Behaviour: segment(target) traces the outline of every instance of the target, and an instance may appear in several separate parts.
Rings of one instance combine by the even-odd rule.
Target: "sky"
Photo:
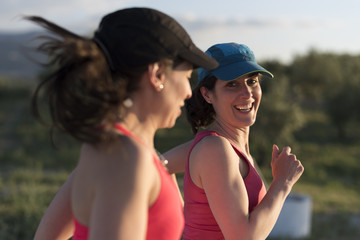
[[[32,15],[39,15],[64,27],[79,34],[91,34],[96,28],[103,15],[119,9],[130,7],[150,7],[166,13],[176,19],[189,33],[194,42],[204,51],[213,44],[227,42],[235,42],[245,44],[253,50],[258,61],[267,60],[278,60],[284,62],[290,62],[295,56],[306,54],[311,48],[321,52],[360,54],[360,0],[303,0],[299,1],[289,0],[221,0],[215,1],[209,0],[75,0],[51,1],[47,0],[0,0],[0,32],[17,33],[41,29],[36,26],[23,20],[21,16]]]

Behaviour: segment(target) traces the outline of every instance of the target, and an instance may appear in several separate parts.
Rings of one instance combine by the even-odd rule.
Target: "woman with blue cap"
[[[251,156],[249,148],[249,136],[250,128],[255,122],[262,95],[260,84],[260,76],[274,77],[271,73],[256,63],[253,52],[245,45],[234,43],[225,43],[212,46],[205,52],[210,56],[218,61],[219,67],[213,70],[199,69],[198,74],[198,85],[193,91],[192,97],[186,101],[187,117],[196,136],[192,142],[183,145],[165,155],[169,161],[169,168],[171,172],[179,171],[183,166],[183,158],[186,158],[184,181],[184,200],[185,228],[183,234],[184,240],[197,239],[211,240],[216,239],[265,239],[271,231],[276,222],[284,202],[292,187],[300,177],[304,169],[300,162],[291,151],[290,147],[286,147],[280,152],[278,147],[274,144],[271,163],[273,176],[273,180],[267,192],[261,178],[255,168],[254,160]],[[178,154],[186,149],[187,156]],[[198,132],[202,128],[206,129]]]

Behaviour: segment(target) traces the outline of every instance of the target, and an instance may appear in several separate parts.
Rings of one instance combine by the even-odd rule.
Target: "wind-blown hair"
[[[95,143],[111,138],[111,134],[107,131],[107,126],[111,126],[117,119],[117,113],[121,112],[122,103],[128,96],[129,94],[137,89],[141,75],[146,71],[147,66],[143,66],[132,69],[119,69],[114,72],[110,70],[105,57],[102,51],[92,39],[79,36],[48,21],[40,17],[34,16],[24,18],[40,25],[52,33],[38,37],[42,42],[37,48],[37,50],[46,54],[50,57],[46,66],[51,70],[50,74],[45,77],[37,87],[32,100],[32,111],[34,116],[39,120],[43,119],[40,110],[40,99],[43,97],[47,98],[51,121],[51,127],[60,129],[68,133],[76,139],[84,142]]]
[[[211,124],[214,120],[216,114],[212,105],[207,102],[203,97],[200,91],[200,87],[204,87],[210,91],[214,89],[215,83],[217,79],[215,76],[206,76],[193,90],[191,98],[185,101],[186,114],[188,122],[190,123],[193,133],[196,134],[200,128],[204,128]]]

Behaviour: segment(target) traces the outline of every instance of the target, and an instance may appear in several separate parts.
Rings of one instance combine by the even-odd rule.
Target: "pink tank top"
[[[186,165],[186,168],[184,176],[184,200],[185,204],[184,208],[185,220],[185,226],[183,236],[184,240],[214,240],[225,239],[211,211],[204,189],[197,187],[191,178],[189,171],[189,157],[191,152],[194,147],[200,140],[209,135],[220,136],[220,135],[213,131],[202,131],[197,134],[190,149]],[[266,194],[266,189],[262,180],[254,167],[250,163],[244,154],[243,154],[230,142],[234,150],[238,156],[245,160],[249,167],[249,173],[244,179],[244,181],[248,195],[249,203],[249,212],[251,212],[260,202]]]
[[[176,240],[180,239],[184,225],[184,218],[182,206],[177,188],[169,174],[162,165],[157,157],[154,156],[154,163],[159,173],[161,181],[161,188],[158,196],[155,202],[148,210],[148,220],[146,236],[146,240]],[[74,217],[75,229],[73,240],[83,240],[88,239],[89,228],[80,223]],[[142,142],[141,140],[117,123],[116,128],[128,136],[132,137],[138,141]]]

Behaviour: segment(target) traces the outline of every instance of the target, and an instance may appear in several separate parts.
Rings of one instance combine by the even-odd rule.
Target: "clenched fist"
[[[284,184],[291,189],[294,184],[298,181],[304,170],[304,168],[300,161],[296,157],[296,155],[291,153],[291,148],[288,146],[284,147],[281,153],[277,145],[273,145],[272,159],[271,164],[272,169],[273,181]]]

